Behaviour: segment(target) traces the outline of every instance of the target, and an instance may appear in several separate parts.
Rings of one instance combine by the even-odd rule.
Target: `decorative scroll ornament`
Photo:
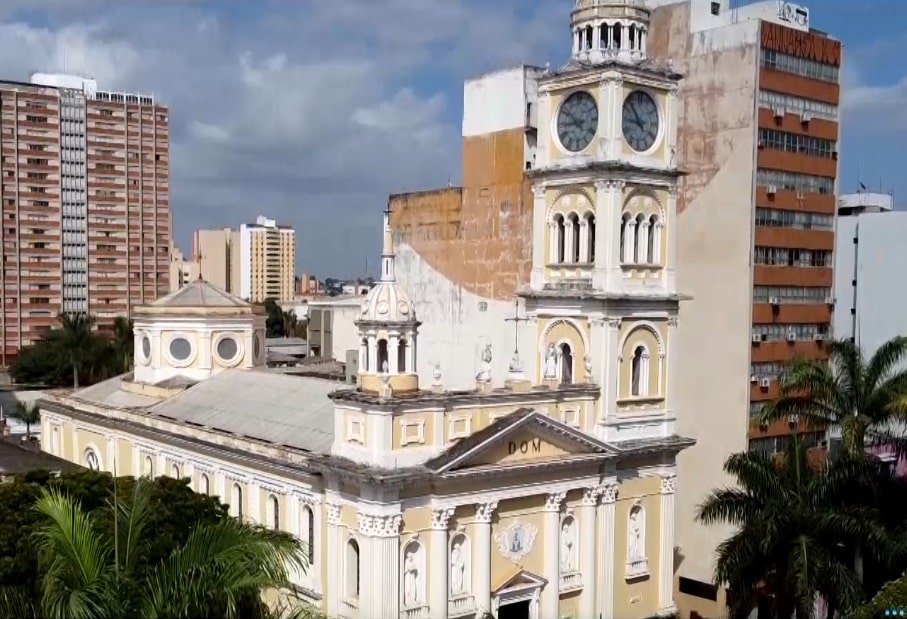
[[[498,545],[499,550],[503,556],[516,563],[531,552],[533,546],[538,533],[538,529],[534,525],[515,521],[505,529],[496,535],[495,539]]]

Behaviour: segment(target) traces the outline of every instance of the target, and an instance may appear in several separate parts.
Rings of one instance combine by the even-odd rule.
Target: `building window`
[[[564,217],[558,213],[554,218],[553,234],[554,234],[554,262],[560,264],[565,262],[565,224]]]
[[[827,287],[801,287],[753,286],[753,303],[759,303],[778,302],[784,304],[819,304],[832,302],[831,289]]]
[[[834,217],[830,215],[761,207],[756,207],[755,226],[766,227],[772,227],[830,231],[834,229]]]
[[[649,367],[649,355],[645,346],[640,345],[635,348],[631,363],[631,396],[641,397],[648,395]]]
[[[571,236],[571,263],[580,263],[580,254],[581,234],[579,218],[575,213],[571,213],[569,216]]]
[[[573,384],[573,375],[574,357],[570,345],[566,343],[564,343],[559,346],[559,364],[560,362],[559,375],[561,384]]]
[[[810,78],[833,83],[839,83],[839,67],[832,65],[767,49],[761,49],[761,65],[767,68],[799,75]]]
[[[771,266],[787,266],[807,268],[830,268],[832,264],[832,252],[828,250],[815,250],[796,248],[767,247],[757,246],[754,250],[754,263],[758,265]]]
[[[405,373],[407,370],[406,364],[407,350],[407,343],[405,339],[399,339],[398,342],[397,360],[398,372],[401,373]]]
[[[378,369],[380,372],[387,373],[389,369],[388,362],[388,344],[386,339],[379,339],[377,342],[377,355]]]
[[[620,246],[620,259],[622,263],[628,263],[629,261],[630,250],[631,244],[626,242],[629,234],[630,222],[631,217],[629,213],[624,213],[621,218],[620,233],[620,238],[619,242]]]
[[[145,475],[149,477],[153,477],[154,472],[153,461],[152,456],[146,456],[144,461],[145,465],[145,469],[144,471]]]
[[[171,473],[172,477],[176,479],[180,479],[181,477],[181,473],[180,469],[178,465],[174,463],[171,468]]]
[[[756,175],[756,185],[765,188],[770,186],[778,190],[786,190],[807,193],[834,194],[835,178],[818,176],[807,174],[759,168]]]
[[[829,159],[837,157],[837,143],[833,140],[786,132],[773,129],[766,129],[760,128],[758,135],[760,147],[775,150],[779,150],[791,153],[799,153],[809,156]]]
[[[358,544],[355,539],[350,539],[347,543],[346,547],[345,564],[345,585],[344,590],[346,597],[354,600],[358,600],[360,593],[360,552]]]
[[[595,246],[596,230],[595,228],[596,222],[594,214],[586,212],[585,219],[587,234],[587,255],[588,257],[587,262],[591,263],[595,263]]]
[[[314,512],[310,507],[304,505],[303,511],[306,535],[305,542],[306,546],[305,550],[307,559],[308,566],[313,566],[315,559],[314,553],[315,551],[315,533],[314,529],[315,525]]]
[[[100,464],[99,459],[96,452],[92,449],[88,449],[85,453],[85,464],[87,468],[93,471],[100,471]]]
[[[362,338],[360,345],[364,353],[362,356],[363,371],[368,372],[369,370],[369,358],[370,356],[368,350],[368,338]]]
[[[781,108],[788,112],[801,115],[808,114],[814,117],[837,122],[839,117],[838,106],[820,101],[800,97],[786,93],[782,93],[765,90],[759,90],[759,102],[762,107],[773,108]]]
[[[278,498],[272,494],[268,498],[269,517],[270,524],[273,530],[280,530],[280,506]]]
[[[205,474],[201,474],[199,480],[199,493],[208,496],[210,492],[210,484],[208,476]]]
[[[232,488],[230,506],[230,512],[232,516],[241,520],[243,517],[243,492],[241,486],[237,483],[233,483]]]
[[[647,262],[650,264],[654,264],[659,260],[658,252],[656,251],[660,242],[660,236],[658,226],[658,219],[656,215],[652,215],[649,219],[647,233],[648,233],[647,246]]]

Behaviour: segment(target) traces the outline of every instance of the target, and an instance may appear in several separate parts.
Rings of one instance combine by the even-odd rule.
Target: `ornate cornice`
[[[601,495],[601,502],[606,505],[615,503],[617,499],[619,491],[619,487],[618,484],[605,484],[598,489]]]
[[[434,530],[447,530],[450,518],[451,518],[456,510],[452,507],[449,507],[431,511],[431,528]]]
[[[334,503],[330,503],[326,503],[326,509],[327,521],[329,525],[341,525],[341,505]]]
[[[399,514],[373,514],[357,512],[358,529],[361,534],[368,537],[396,537],[399,533],[400,526],[402,522],[402,516]]]
[[[588,488],[583,490],[583,495],[581,504],[585,507],[595,507],[598,503],[601,492],[601,488]]]
[[[559,492],[548,494],[546,498],[545,510],[550,512],[552,511],[556,512],[560,510],[561,505],[566,497],[566,492]]]
[[[476,506],[476,521],[483,523],[490,523],[494,512],[498,506],[498,501],[489,501],[491,502],[481,503]]]
[[[670,473],[661,477],[660,490],[660,494],[674,494],[676,490],[676,473]]]

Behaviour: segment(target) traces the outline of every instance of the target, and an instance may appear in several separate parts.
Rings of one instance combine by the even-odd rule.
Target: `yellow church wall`
[[[545,498],[541,496],[532,496],[503,501],[499,504],[497,512],[497,521],[492,524],[492,543],[491,582],[492,588],[499,586],[521,568],[541,576],[544,572],[544,504]],[[496,537],[516,521],[536,527],[537,534],[530,552],[517,563],[512,562],[498,550]]]
[[[134,475],[134,470],[133,453],[134,451],[132,442],[126,439],[120,438],[117,442],[115,451],[116,455],[116,475],[130,476]]]
[[[405,535],[420,534],[421,537],[431,530],[431,508],[427,507],[419,507],[405,510],[403,514],[401,531]]]
[[[558,140],[556,126],[558,112],[563,101],[573,93],[581,90],[587,92],[596,101],[596,105],[600,108],[599,99],[599,89],[597,83],[592,83],[579,87],[566,89],[558,91],[552,91],[550,95],[550,116],[545,119],[540,118],[538,122],[551,122],[550,140],[547,146],[549,162],[568,156],[565,149],[562,150]],[[569,153],[569,156],[586,155],[594,154],[599,140],[593,139],[585,149],[577,153]]]
[[[358,524],[357,511],[352,507],[344,505],[340,507],[340,520],[341,526],[345,528],[350,532],[356,532],[358,529]]]
[[[581,593],[581,591],[574,591],[561,595],[559,605],[559,619],[579,619],[579,608]]]
[[[659,400],[664,398],[666,383],[667,364],[661,362],[659,358],[659,339],[667,345],[667,325],[665,320],[649,321],[632,321],[624,320],[621,325],[620,332],[620,339],[623,343],[621,352],[618,397],[625,400],[638,399],[650,400],[654,399]],[[641,397],[631,395],[632,360],[636,349],[640,345],[646,346],[649,356],[649,372],[648,395]]]
[[[623,89],[623,99],[620,104],[623,105],[623,101],[635,91],[641,90],[650,95],[655,102],[659,109],[659,131],[658,140],[655,146],[651,151],[647,151],[645,155],[661,159],[666,158],[667,140],[666,130],[668,123],[666,114],[668,113],[666,92],[648,88],[642,88],[634,86],[625,86]],[[627,143],[626,141],[622,141],[622,155],[629,156],[637,154]]]
[[[503,463],[557,457],[567,455],[567,451],[528,431],[519,431],[509,436],[502,442],[469,463],[477,465]]]
[[[644,477],[624,480],[620,484],[617,502],[615,506],[615,525],[614,548],[615,552],[614,617],[634,616],[647,617],[657,614],[659,602],[658,597],[658,575],[660,567],[660,536],[661,532],[660,495],[660,479],[656,477]],[[645,547],[649,575],[628,581],[625,576],[628,559],[628,530],[630,510],[637,504],[642,506],[645,512]]]
[[[109,470],[110,464],[108,461],[107,446],[106,438],[101,433],[90,430],[86,428],[80,428],[74,432],[77,440],[76,450],[73,454],[72,461],[84,466],[86,462],[85,457],[89,449],[93,450],[96,454],[100,463],[104,470]]]
[[[433,444],[436,430],[434,422],[435,416],[431,413],[409,413],[393,418],[393,449],[404,449],[408,447],[418,447]]]

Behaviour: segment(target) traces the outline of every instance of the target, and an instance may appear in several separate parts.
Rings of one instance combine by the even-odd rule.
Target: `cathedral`
[[[295,534],[305,542],[309,569],[293,576],[297,593],[332,617],[426,619],[497,617],[501,619],[640,619],[673,614],[675,459],[693,441],[675,434],[673,338],[681,296],[674,287],[676,95],[679,75],[647,59],[648,12],[631,0],[577,0],[571,17],[572,53],[568,64],[540,78],[538,161],[531,173],[534,187],[532,277],[522,296],[526,314],[513,325],[532,334],[533,350],[507,352],[511,372],[503,384],[493,384],[490,368],[497,351],[486,346],[473,388],[453,391],[444,387],[443,362],[436,366],[431,385],[420,385],[418,374],[419,305],[396,276],[393,237],[386,212],[380,280],[364,300],[357,323],[360,345],[356,388],[316,377],[287,375],[265,367],[265,318],[261,310],[201,280],[136,311],[134,372],[70,393],[57,392],[40,401],[43,450],[71,461],[115,474],[184,477],[196,492],[219,496],[234,516]],[[534,371],[524,372],[523,360],[532,354]]]

